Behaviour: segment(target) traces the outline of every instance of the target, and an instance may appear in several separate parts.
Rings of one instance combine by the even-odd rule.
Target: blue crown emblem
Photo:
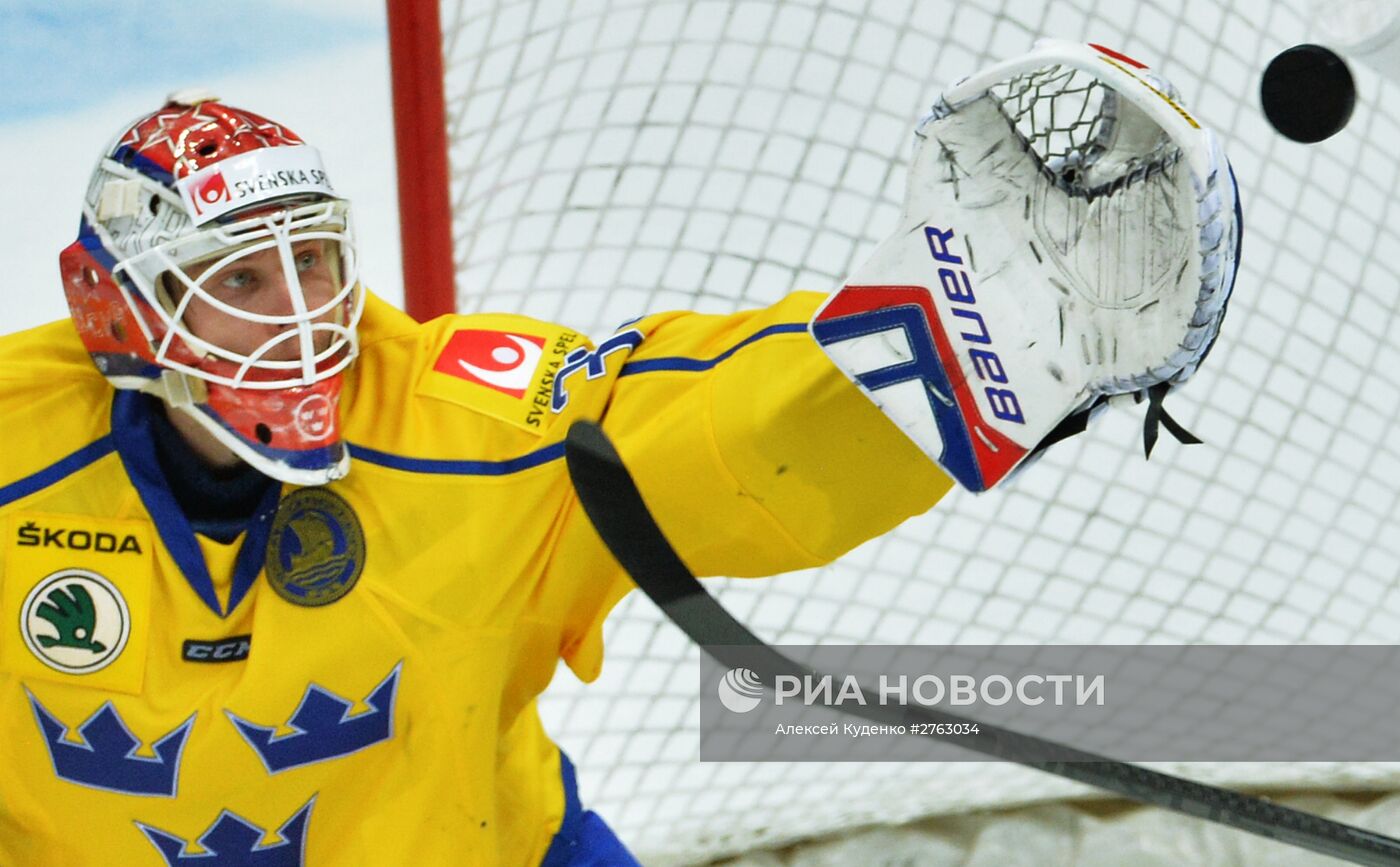
[[[314,796],[277,830],[282,842],[259,846],[265,832],[260,827],[227,810],[223,810],[217,819],[196,841],[204,851],[199,854],[186,854],[189,846],[184,839],[161,830],[138,822],[138,827],[158,850],[168,865],[195,865],[199,867],[302,867],[309,815],[315,800]]]
[[[134,754],[142,743],[130,731],[110,701],[106,702],[78,728],[84,743],[74,744],[64,740],[69,730],[30,693],[29,698],[37,722],[42,732],[56,775],[60,778],[83,786],[134,795],[174,797],[176,793],[181,755],[194,721],[194,714],[153,744],[154,759]]]
[[[295,732],[276,737],[277,727],[257,725],[226,710],[228,716],[243,737],[258,754],[270,774],[291,768],[348,755],[392,737],[394,709],[398,680],[402,665],[400,661],[364,700],[373,709],[353,716],[349,713],[353,703],[315,684],[308,685],[300,704],[287,723]]]

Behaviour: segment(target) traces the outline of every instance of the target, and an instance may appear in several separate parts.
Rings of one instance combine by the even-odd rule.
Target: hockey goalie
[[[1191,375],[1215,341],[1234,279],[1241,232],[1236,188],[1219,145],[1166,83],[1137,61],[1100,47],[1046,42],[1031,53],[954,84],[918,126],[904,214],[892,237],[832,296],[800,291],[767,308],[732,315],[650,314],[594,344],[572,329],[513,315],[449,316],[418,325],[359,285],[351,211],[317,152],[285,126],[200,93],[183,92],[120,131],[101,157],[83,202],[78,239],[60,257],[71,319],[0,339],[0,765],[0,864],[611,865],[635,863],[601,818],[579,804],[572,765],[544,732],[534,705],[561,657],[586,681],[602,666],[601,622],[631,584],[581,511],[562,459],[564,434],[575,420],[601,420],[688,567],[699,575],[763,576],[822,564],[932,506],[954,485],[989,490],[1120,396],[1148,401],[1148,447],[1160,423],[1186,437],[1161,408],[1164,395]]]

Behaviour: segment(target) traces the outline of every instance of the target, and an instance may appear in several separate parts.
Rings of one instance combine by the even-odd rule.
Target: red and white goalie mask
[[[342,373],[357,355],[356,326],[363,307],[348,202],[336,196],[317,152],[288,129],[250,112],[223,105],[210,95],[174,94],[163,108],[134,122],[105,150],[88,187],[78,239],[61,253],[60,264],[68,303],[80,336],[100,371],[118,388],[140,390],[160,396],[173,410],[186,413],[242,459],[274,479],[301,485],[323,484],[346,475],[350,456],[339,435],[338,403]]]

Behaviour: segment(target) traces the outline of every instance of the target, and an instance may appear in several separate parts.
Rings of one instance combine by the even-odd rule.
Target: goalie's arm
[[[824,297],[815,293],[795,293],[771,307],[725,316],[683,313],[650,317],[634,326],[644,337],[617,367],[605,411],[581,409],[581,417],[598,416],[633,469],[659,520],[670,528],[677,548],[693,571],[702,575],[760,576],[818,565],[932,507],[953,484],[820,351],[806,325]]]

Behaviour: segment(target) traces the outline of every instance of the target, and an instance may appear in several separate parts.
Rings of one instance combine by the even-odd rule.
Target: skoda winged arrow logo
[[[48,621],[57,632],[57,636],[47,635],[35,635],[36,639],[45,649],[57,646],[84,650],[99,654],[106,650],[106,645],[92,638],[96,621],[96,612],[92,596],[82,584],[73,583],[49,591],[45,601],[35,609],[36,616]]]
[[[96,672],[114,663],[125,648],[131,629],[130,614],[125,598],[115,583],[95,572],[76,568],[60,570],[44,578],[29,591],[21,607],[20,627],[22,636],[29,650],[45,665],[67,674],[81,675]]]

